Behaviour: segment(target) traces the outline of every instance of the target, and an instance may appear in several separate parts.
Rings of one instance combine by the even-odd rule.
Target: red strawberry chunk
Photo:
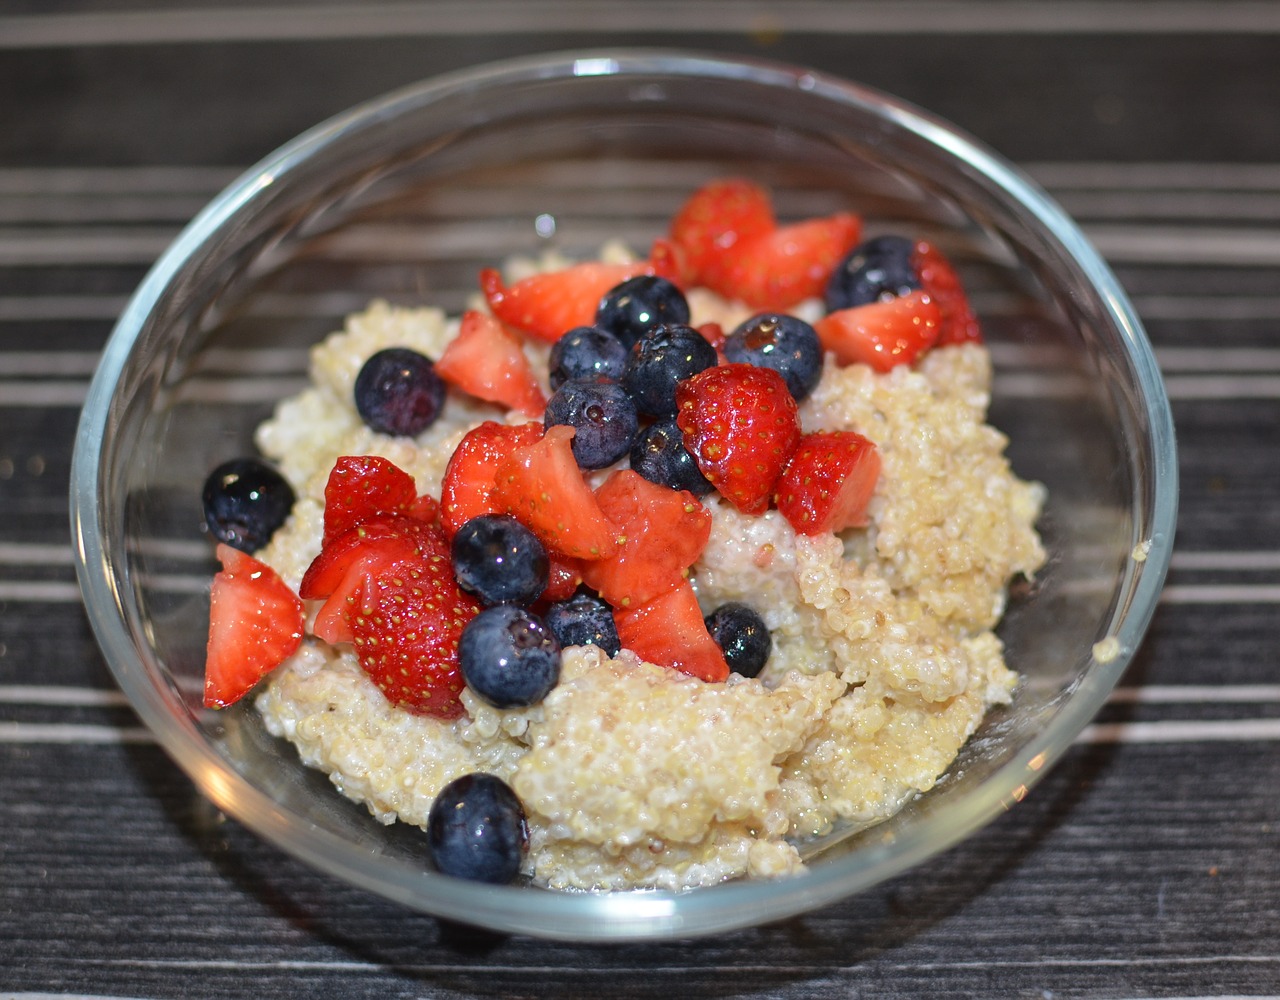
[[[616,547],[616,529],[603,513],[571,450],[574,428],[564,425],[554,425],[535,443],[517,447],[499,463],[495,476],[497,501],[505,512],[510,513],[534,532],[548,549],[573,558],[588,560],[606,558]]]
[[[403,514],[412,510],[419,499],[413,478],[388,460],[378,456],[340,456],[331,471],[325,490],[324,527],[323,540],[325,545],[362,522],[384,514]]]
[[[587,262],[572,265],[561,270],[533,275],[506,286],[499,272],[492,268],[481,270],[480,284],[494,315],[504,323],[536,338],[553,343],[571,328],[592,324],[601,298],[616,285],[639,274],[655,274],[653,264],[642,261],[626,264]]]
[[[447,546],[432,526],[416,519],[398,515],[384,515],[362,522],[326,544],[304,573],[298,595],[307,600],[325,599],[339,589],[355,563],[376,554],[377,558],[395,561],[437,551],[447,551]]]
[[[547,401],[518,337],[511,333],[493,316],[469,309],[462,317],[458,334],[446,347],[434,367],[441,378],[477,398],[516,410],[530,417],[541,417]]]
[[[565,601],[573,597],[583,580],[582,571],[583,561],[568,557],[556,552],[548,552],[549,561],[548,584],[539,598],[540,602],[549,603]]]
[[[630,469],[615,471],[595,493],[601,509],[617,527],[622,540],[611,557],[582,564],[582,579],[614,607],[638,606],[686,581],[689,569],[706,546],[711,531],[711,514],[692,493],[652,483]]]
[[[940,313],[940,330],[938,344],[980,343],[983,339],[980,327],[955,270],[945,256],[935,247],[926,241],[918,241],[913,256],[913,264],[920,280],[922,290],[937,302]]]
[[[879,372],[886,372],[897,365],[913,363],[939,340],[942,316],[935,300],[924,291],[914,291],[907,295],[832,312],[814,325],[825,349],[834,353],[843,364],[866,363]]]
[[[801,437],[797,406],[781,375],[771,369],[736,362],[707,369],[676,386],[677,419],[686,447],[693,456],[704,476],[738,509],[751,515],[766,511],[776,483]]]
[[[675,214],[670,225],[671,242],[678,250],[681,268],[691,282],[704,283],[706,269],[722,255],[740,244],[773,231],[776,227],[769,193],[762,187],[741,178],[725,178],[710,182],[693,193]]]
[[[476,516],[505,512],[496,498],[495,474],[499,464],[517,448],[538,442],[544,433],[541,421],[517,425],[508,425],[487,421],[474,428],[465,435],[450,458],[442,482],[440,518],[446,537],[451,539],[463,523]]]
[[[646,661],[672,668],[709,682],[722,682],[728,678],[729,668],[722,652],[705,627],[704,617],[690,583],[685,582],[638,607],[614,609],[614,619],[622,647],[630,650]]]
[[[799,535],[814,535],[865,526],[867,506],[877,482],[881,466],[880,454],[875,444],[862,435],[852,431],[812,432],[803,436],[777,486],[777,507]]]
[[[809,298],[820,297],[835,267],[858,241],[861,230],[860,220],[852,214],[839,213],[828,217],[812,219],[785,226],[740,242],[707,262],[702,269],[702,281],[710,289],[728,298],[740,300],[755,309],[782,312]]]
[[[221,543],[217,548],[217,556],[223,567],[213,578],[210,605],[210,624],[207,644],[204,706],[211,708],[227,708],[246,695],[264,676],[297,650],[302,640],[304,627],[303,605],[274,570],[247,554]]]

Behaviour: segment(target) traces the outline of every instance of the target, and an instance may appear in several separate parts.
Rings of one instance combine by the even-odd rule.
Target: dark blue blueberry
[[[633,345],[622,383],[635,401],[636,409],[646,415],[656,417],[672,416],[676,413],[675,392],[677,383],[717,364],[716,349],[696,330],[681,323],[653,327]]]
[[[569,380],[562,384],[553,394],[547,405],[544,416],[545,427],[561,424],[574,427],[576,432],[572,440],[572,451],[579,466],[584,469],[599,469],[612,464],[628,453],[638,428],[638,418],[635,403],[620,384],[606,381]]]
[[[441,873],[459,878],[495,884],[507,884],[517,877],[528,844],[527,822],[521,802],[509,786],[494,775],[476,772],[457,778],[440,790],[429,811],[426,829],[428,853],[435,868]]]
[[[726,340],[722,350],[728,360],[773,369],[783,376],[793,397],[799,402],[810,395],[821,377],[823,353],[819,338],[813,327],[799,318],[787,314],[763,313],[743,321]]]
[[[263,547],[287,518],[295,501],[295,495],[288,483],[275,469],[256,459],[244,458],[229,461],[217,467],[208,477],[202,491],[203,508],[209,529],[218,540],[250,554]]]
[[[377,432],[397,436],[415,436],[429,427],[438,417],[444,402],[445,388],[429,358],[407,348],[389,348],[376,353],[367,360],[356,378],[354,392],[356,408],[365,424]]]
[[[573,379],[590,380],[603,378],[612,381],[618,381],[625,370],[629,350],[616,336],[597,327],[585,326],[575,328],[567,332],[552,346],[549,358],[550,385],[553,391],[566,381]]]
[[[911,240],[901,236],[887,235],[874,238],[855,247],[833,271],[825,292],[825,304],[829,312],[893,298],[907,294],[920,288],[920,281],[912,260],[915,243]]]
[[[616,336],[628,348],[652,327],[665,324],[688,324],[691,313],[686,298],[677,286],[665,278],[654,276],[636,276],[614,287],[602,299],[596,312],[596,325]]]
[[[452,542],[452,559],[455,575],[461,586],[477,596],[487,605],[506,603],[528,605],[540,596],[548,583],[549,559],[545,547],[534,534],[514,517],[494,514],[478,516],[464,523],[458,530]]]
[[[461,672],[469,688],[484,701],[497,708],[523,707],[539,703],[560,679],[561,647],[555,635],[538,616],[514,604],[500,604],[483,610],[466,625],[459,639],[458,655]]]
[[[617,655],[621,647],[611,609],[607,603],[600,598],[585,591],[580,591],[568,600],[550,605],[544,617],[545,623],[556,636],[562,647],[578,645],[595,645],[611,656]]]
[[[746,677],[756,677],[763,668],[772,651],[772,640],[768,628],[756,611],[744,604],[733,601],[721,606],[705,618],[706,629],[720,647],[731,670]]]
[[[651,423],[637,435],[630,452],[630,467],[649,481],[678,490],[686,490],[699,496],[709,494],[715,488],[703,475],[691,453],[685,447],[682,434],[673,416]]]

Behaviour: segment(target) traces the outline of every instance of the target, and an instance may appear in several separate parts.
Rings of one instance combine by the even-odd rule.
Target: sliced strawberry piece
[[[325,599],[339,589],[348,573],[357,561],[376,552],[380,558],[396,561],[438,551],[447,551],[447,545],[439,540],[431,525],[403,515],[382,515],[360,523],[326,544],[304,573],[298,595],[306,600]]]
[[[721,650],[705,627],[704,618],[691,584],[686,581],[640,606],[614,610],[614,619],[622,647],[630,650],[646,661],[672,668],[709,682],[722,682],[728,678],[729,668]]]
[[[938,304],[941,319],[938,345],[982,342],[981,328],[964,291],[958,275],[946,257],[930,243],[922,240],[916,244],[912,260],[923,290]]]
[[[897,365],[913,363],[939,340],[941,315],[935,300],[924,291],[914,291],[907,295],[832,312],[814,325],[825,349],[833,352],[843,364],[864,363],[881,372],[886,372]]]
[[[552,344],[571,328],[592,324],[601,298],[613,287],[632,277],[655,273],[652,263],[641,261],[627,264],[587,262],[572,265],[561,270],[533,275],[507,287],[497,269],[483,269],[480,275],[480,285],[495,316],[507,325]]]
[[[678,250],[681,271],[687,274],[691,282],[703,283],[707,267],[727,251],[742,243],[773,231],[776,225],[769,193],[758,185],[740,178],[725,178],[710,182],[693,193],[675,214],[670,225],[670,240]]]
[[[740,242],[708,260],[701,270],[702,282],[713,291],[728,298],[740,300],[755,309],[783,312],[805,299],[821,296],[833,270],[857,242],[861,231],[860,219],[852,214],[839,213],[828,217],[811,219],[782,227]]]
[[[530,417],[541,417],[547,401],[519,339],[492,316],[471,309],[463,314],[457,336],[449,342],[433,369],[441,378],[477,398],[516,410]]]
[[[610,558],[582,563],[582,579],[614,607],[625,608],[642,604],[686,581],[690,567],[705,548],[711,529],[711,514],[692,493],[654,484],[630,469],[614,471],[595,494],[601,509],[618,529],[622,540]]]
[[[583,562],[555,552],[549,552],[549,562],[548,583],[539,600],[546,603],[565,601],[572,597],[583,580],[582,572]]]
[[[499,463],[517,448],[537,442],[543,435],[542,422],[534,422],[518,425],[508,425],[487,421],[474,428],[465,435],[450,458],[442,482],[440,518],[446,537],[451,539],[463,523],[476,516],[505,512],[495,497],[495,473]]]
[[[683,435],[685,447],[693,456],[704,476],[738,509],[751,515],[766,511],[776,483],[801,436],[796,403],[782,377],[774,370],[737,362],[706,369],[676,386],[677,422]]]
[[[496,499],[503,509],[525,524],[550,550],[578,559],[601,559],[611,554],[616,544],[616,530],[603,513],[572,452],[571,444],[575,429],[565,425],[554,425],[535,443],[518,447],[499,463],[496,473]]]
[[[417,500],[416,486],[412,477],[385,458],[373,455],[338,457],[325,487],[324,531],[322,540],[326,544],[363,521],[385,514],[402,514],[408,512]]]
[[[697,327],[698,332],[716,349],[718,356],[721,354],[727,335],[721,324],[714,322],[706,322]]]
[[[304,627],[303,606],[300,600],[271,568],[251,556],[225,544],[218,544],[217,556],[223,566],[212,582],[204,696],[204,706],[211,708],[225,708],[241,699],[268,673],[296,651],[302,640]]]
[[[777,508],[799,535],[814,535],[865,526],[867,522],[866,509],[877,482],[881,466],[880,454],[875,444],[862,435],[852,431],[813,432],[803,436],[777,486]]]

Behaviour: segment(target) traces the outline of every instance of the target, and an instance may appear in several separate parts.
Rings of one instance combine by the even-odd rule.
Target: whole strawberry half
[[[240,700],[268,673],[296,651],[303,637],[304,622],[302,602],[272,569],[253,557],[226,544],[219,544],[216,551],[223,568],[214,577],[211,594],[210,625],[207,644],[204,705],[211,708],[224,708]]]
[[[413,478],[387,459],[373,455],[342,456],[337,459],[326,483],[323,542],[327,544],[363,521],[382,515],[411,513],[419,500]]]
[[[876,444],[853,430],[807,433],[801,439],[777,485],[777,508],[799,535],[815,535],[867,524],[866,510],[880,473],[881,459]]]
[[[781,375],[770,369],[739,362],[710,368],[680,383],[676,389],[677,421],[687,450],[692,454],[704,476],[738,509],[751,515],[767,511],[776,483],[801,437],[797,405]]]

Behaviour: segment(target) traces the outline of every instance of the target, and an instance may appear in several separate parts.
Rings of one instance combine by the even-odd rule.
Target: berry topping
[[[728,361],[750,364],[773,369],[782,376],[796,401],[803,401],[816,387],[822,372],[823,350],[817,334],[813,327],[799,318],[787,314],[760,313],[743,322],[725,340],[722,351]]]
[[[772,639],[766,624],[756,611],[747,605],[739,602],[730,602],[720,606],[705,619],[706,628],[723,653],[731,671],[747,677],[758,677],[772,651]]]
[[[576,429],[571,449],[578,464],[582,469],[598,469],[611,465],[628,453],[638,428],[638,420],[635,403],[622,386],[615,382],[599,380],[591,381],[573,379],[565,382],[555,391],[546,407],[544,426],[563,425]]]
[[[543,617],[546,624],[555,635],[562,647],[581,645],[595,645],[611,656],[617,655],[621,647],[610,606],[603,600],[585,591],[580,591],[567,600],[551,604]]]
[[[204,706],[223,709],[241,699],[267,674],[297,649],[303,637],[304,619],[302,603],[271,568],[230,545],[218,544],[217,555],[224,568],[214,576],[210,601],[210,624],[207,644]]]
[[[570,379],[592,380],[601,378],[618,382],[624,372],[629,354],[627,347],[611,333],[594,326],[583,326],[567,331],[552,347],[548,362],[551,387],[553,391]]]
[[[616,470],[595,493],[601,509],[618,530],[620,541],[611,557],[582,564],[583,580],[615,608],[642,604],[686,581],[689,569],[706,546],[711,531],[711,515],[694,495],[649,482],[632,470]]]
[[[326,484],[325,493],[323,544],[327,544],[363,522],[382,515],[410,515],[417,510],[418,498],[413,478],[388,460],[379,456],[342,456],[337,459]]]
[[[486,606],[509,602],[522,605],[529,605],[542,594],[548,584],[549,562],[545,548],[529,529],[509,515],[488,514],[474,518],[464,523],[453,537],[451,548],[452,563],[457,580],[464,589],[476,595]]]
[[[257,459],[245,458],[228,461],[214,469],[203,485],[202,498],[206,523],[217,540],[242,551],[251,553],[265,546],[275,532],[287,519],[295,500],[294,492],[285,479],[275,470]]]
[[[547,586],[538,600],[549,603],[567,600],[574,595],[582,582],[581,568],[582,562],[557,552],[549,552],[549,568]]]
[[[441,524],[447,536],[451,538],[461,525],[472,518],[484,514],[506,512],[496,498],[495,474],[498,464],[518,447],[535,443],[543,437],[542,423],[532,422],[520,425],[506,425],[486,420],[465,435],[450,458],[443,477],[441,493]]]
[[[476,398],[502,405],[531,417],[541,415],[546,399],[518,337],[509,332],[493,316],[470,309],[462,317],[457,336],[448,344],[435,365],[435,370],[440,377]]]
[[[642,275],[627,280],[610,290],[599,303],[595,322],[598,327],[615,335],[626,347],[630,347],[648,330],[655,326],[669,324],[688,324],[690,317],[689,305],[682,292],[673,282],[657,275]]]
[[[941,329],[938,344],[943,345],[983,341],[980,327],[969,303],[957,274],[945,256],[927,241],[921,241],[915,244],[914,265],[920,279],[921,288],[937,302],[941,316]]]
[[[492,311],[503,323],[549,343],[555,343],[565,332],[574,328],[593,324],[598,306],[603,296],[620,283],[634,276],[653,273],[653,267],[647,263],[615,264],[584,262],[558,270],[531,275],[508,287],[497,270],[489,268],[481,271],[480,284]]]
[[[375,431],[394,436],[416,436],[428,428],[438,417],[444,402],[444,384],[436,373],[430,359],[408,348],[388,348],[375,353],[365,363],[357,376],[354,387],[354,398],[357,411],[366,425]]]
[[[678,383],[716,364],[718,360],[714,348],[696,329],[680,324],[652,327],[633,345],[622,384],[635,401],[636,409],[643,414],[656,417],[669,416],[676,412],[675,390]]]
[[[601,510],[573,455],[571,444],[575,431],[563,425],[553,425],[537,442],[516,447],[498,463],[494,476],[495,488],[494,496],[504,512],[511,513],[534,532],[548,549],[570,557],[589,560],[607,557],[616,547],[616,530]]]
[[[451,781],[438,794],[430,809],[426,828],[428,853],[437,871],[453,877],[495,884],[507,884],[517,877],[528,843],[527,823],[521,803],[512,789],[498,777],[484,773],[473,773]]]
[[[836,311],[818,321],[815,327],[825,349],[834,353],[839,361],[846,364],[864,363],[881,372],[886,372],[898,365],[913,363],[937,342],[940,334],[941,314],[935,301],[924,291],[914,291],[904,296]]]
[[[777,486],[777,508],[799,535],[812,535],[865,526],[867,505],[874,490],[881,467],[880,454],[874,443],[854,431],[827,431],[807,434],[803,436]]]
[[[824,294],[827,310],[831,312],[906,295],[922,287],[914,259],[915,244],[907,238],[895,235],[885,235],[870,239],[854,248],[840,263],[832,273]]]
[[[781,375],[771,369],[735,363],[711,368],[678,385],[676,396],[679,409],[676,419],[688,449],[706,478],[737,508],[747,514],[759,514],[767,510],[774,487],[800,437],[797,405]]]
[[[485,702],[499,709],[529,706],[541,702],[559,680],[562,647],[555,635],[537,615],[514,604],[500,604],[484,610],[472,619],[463,632],[458,651],[461,668],[468,687]]]
[[[630,467],[649,481],[678,490],[686,490],[701,497],[715,488],[703,475],[693,457],[685,447],[682,434],[673,416],[651,423],[639,433],[633,442],[630,453]]]
[[[686,582],[644,604],[635,607],[615,610],[614,617],[621,645],[647,661],[669,667],[710,682],[724,681],[728,677],[729,669],[721,649],[707,631],[703,616],[691,584]]]
[[[701,187],[688,198],[674,216],[669,229],[671,241],[678,250],[684,269],[692,281],[702,283],[704,274],[711,262],[740,244],[773,231],[776,227],[770,195],[764,188],[739,178],[726,178],[712,181]]]

